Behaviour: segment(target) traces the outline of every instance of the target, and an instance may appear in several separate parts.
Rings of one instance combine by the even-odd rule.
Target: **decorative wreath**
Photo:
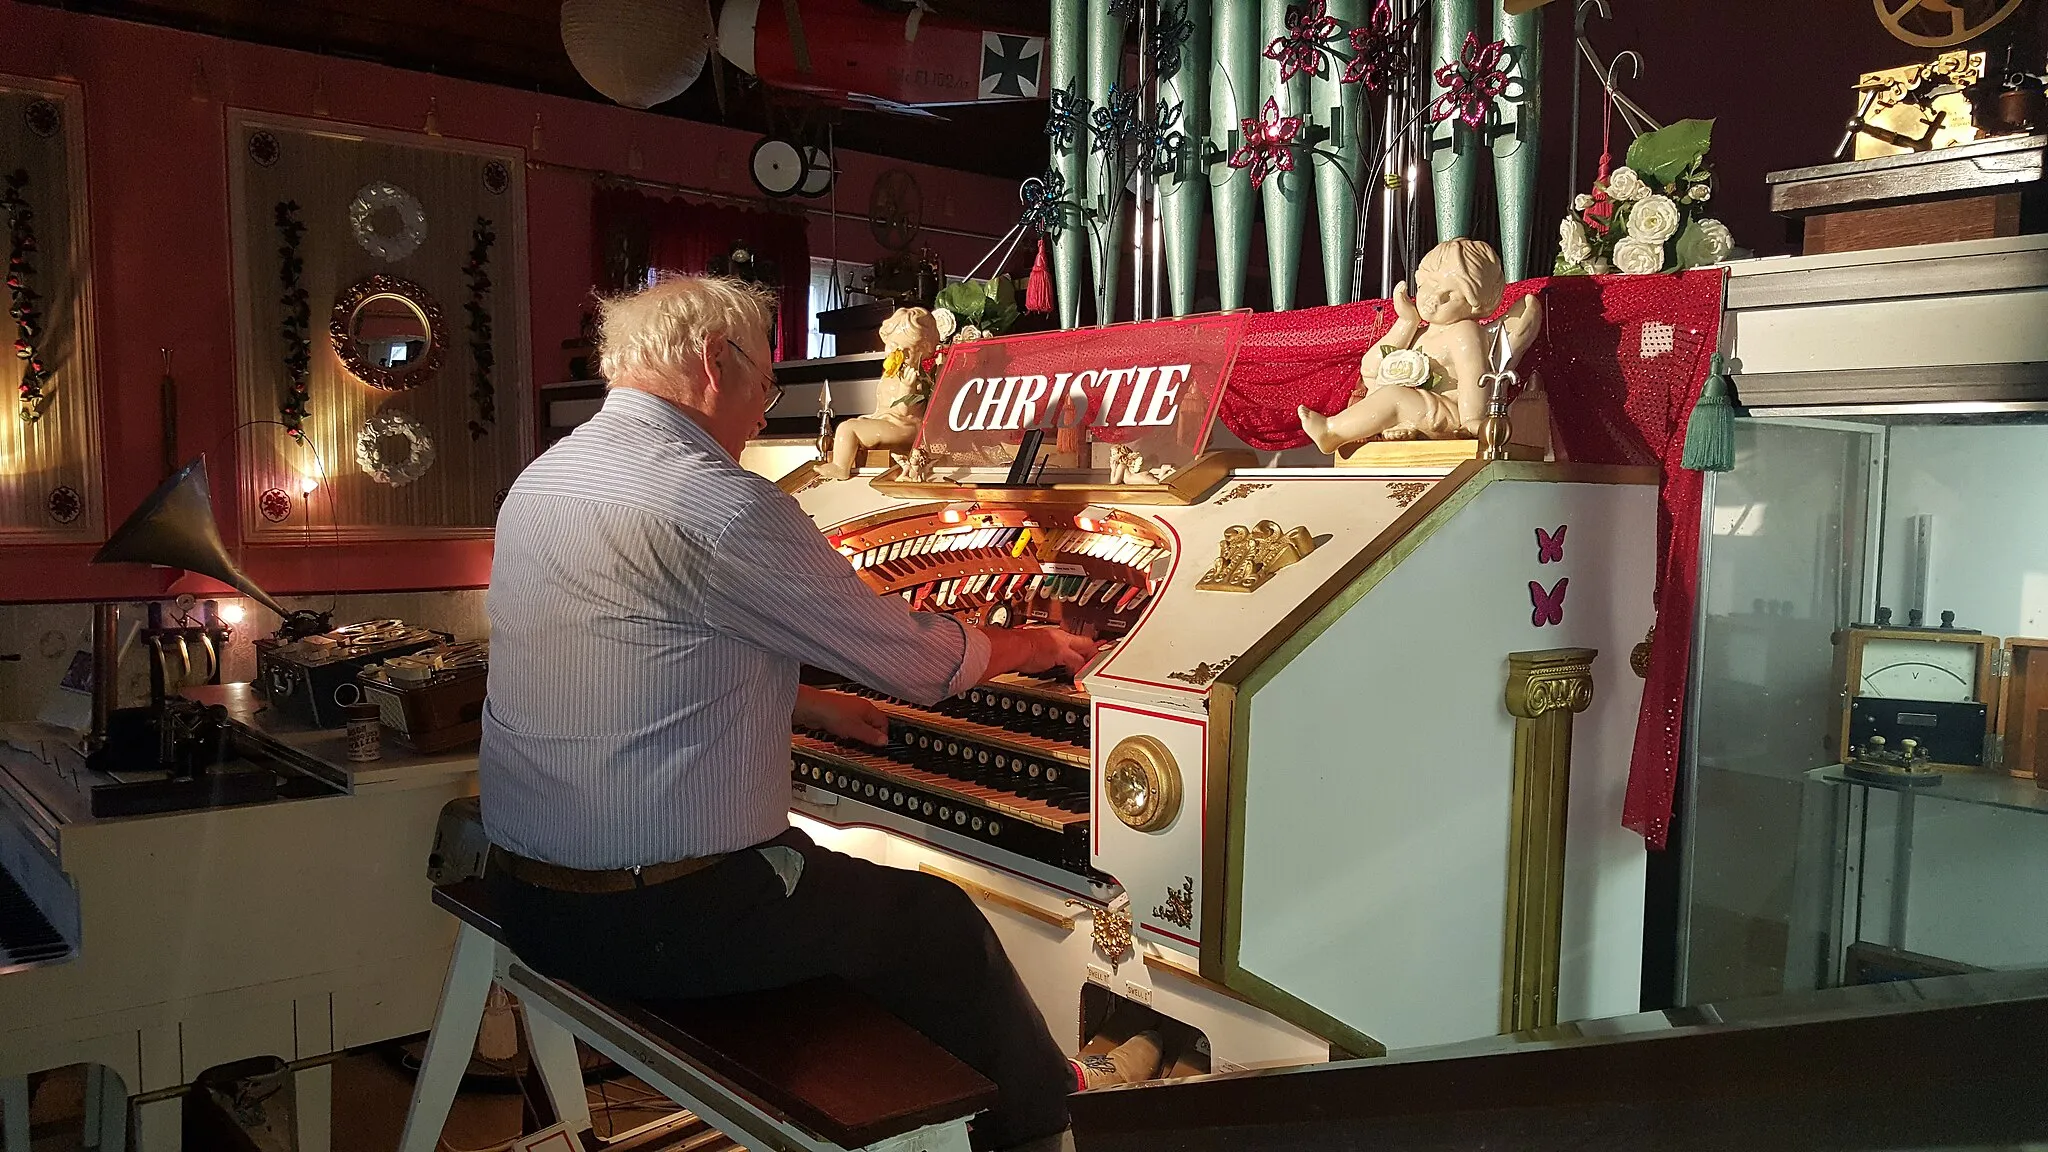
[[[395,262],[409,256],[420,247],[426,233],[426,217],[421,203],[409,192],[386,181],[376,181],[361,187],[349,208],[351,230],[358,245],[368,252],[388,262]],[[384,208],[394,209],[400,217],[401,231],[397,236],[384,236],[372,224],[375,213]]]
[[[425,428],[406,413],[387,409],[370,416],[359,429],[356,435],[355,450],[357,465],[376,482],[400,488],[422,477],[434,463],[435,447]],[[405,459],[394,461],[388,458],[384,450],[385,442],[392,437],[404,438],[408,447]]]
[[[385,391],[402,391],[427,382],[436,375],[446,353],[448,339],[443,315],[437,301],[422,285],[400,278],[376,273],[351,285],[340,294],[331,313],[329,329],[332,347],[346,369],[365,384]],[[357,349],[352,328],[355,313],[362,304],[376,296],[394,296],[404,299],[424,316],[429,330],[428,349],[416,360],[406,361],[404,367],[382,368],[362,355]]]

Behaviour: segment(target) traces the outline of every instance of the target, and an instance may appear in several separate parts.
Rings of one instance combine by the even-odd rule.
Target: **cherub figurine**
[[[884,364],[884,374],[876,390],[876,409],[868,415],[843,422],[835,431],[831,459],[818,465],[815,473],[827,479],[844,480],[854,474],[865,449],[882,448],[898,454],[908,453],[915,442],[930,392],[930,377],[922,365],[936,352],[941,340],[932,314],[924,308],[900,308],[881,325],[880,334],[889,355]]]
[[[1346,444],[1378,437],[1391,440],[1480,438],[1485,422],[1488,399],[1485,378],[1489,372],[1489,334],[1480,321],[1499,307],[1506,287],[1500,258],[1488,244],[1461,238],[1438,244],[1417,267],[1415,295],[1411,301],[1405,282],[1396,287],[1393,300],[1398,319],[1388,334],[1360,360],[1361,381],[1350,406],[1328,418],[1303,405],[1298,410],[1302,426],[1321,451],[1332,452]],[[1535,339],[1542,323],[1541,305],[1533,294],[1520,299],[1498,323],[1507,354],[1500,371],[1511,370]]]

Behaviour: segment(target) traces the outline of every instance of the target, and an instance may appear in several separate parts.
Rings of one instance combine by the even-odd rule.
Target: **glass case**
[[[2037,781],[2048,692],[2037,650],[2048,650],[2048,415],[2035,404],[1782,410],[1737,420],[1735,470],[1708,478],[1686,785],[1682,798],[1677,1000],[1684,1004],[1919,976],[2048,965],[2048,779]]]

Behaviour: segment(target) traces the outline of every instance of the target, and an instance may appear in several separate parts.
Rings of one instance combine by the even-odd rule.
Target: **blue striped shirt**
[[[787,493],[738,465],[682,410],[643,392],[614,388],[598,414],[536,460],[518,477],[499,513],[488,607],[492,648],[479,766],[483,821],[492,841],[523,856],[585,869],[629,867],[733,851],[771,838],[788,826],[790,721],[800,663],[826,668],[912,702],[933,703],[980,680],[989,659],[987,638],[944,615],[912,612],[897,598],[875,596]]]

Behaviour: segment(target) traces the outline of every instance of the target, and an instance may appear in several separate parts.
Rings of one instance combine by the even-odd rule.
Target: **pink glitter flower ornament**
[[[1290,172],[1294,170],[1293,145],[1301,129],[1302,118],[1298,116],[1282,116],[1275,98],[1268,97],[1259,119],[1244,118],[1241,122],[1242,143],[1227,160],[1228,166],[1234,169],[1249,169],[1252,186],[1258,189],[1274,172]]]
[[[1280,64],[1280,79],[1283,84],[1301,74],[1322,76],[1326,67],[1327,46],[1341,34],[1337,19],[1328,16],[1326,0],[1313,0],[1307,5],[1288,5],[1285,18],[1286,34],[1271,40],[1262,55]]]
[[[1418,17],[1395,20],[1389,0],[1379,0],[1368,21],[1350,30],[1349,39],[1353,54],[1340,79],[1347,84],[1363,83],[1369,92],[1377,94],[1387,91],[1407,73],[1411,64],[1411,46]]]
[[[1455,118],[1468,128],[1477,129],[1484,125],[1496,101],[1507,89],[1506,41],[1482,42],[1475,33],[1467,33],[1459,59],[1446,62],[1434,72],[1435,83],[1444,91],[1430,106],[1429,117],[1432,124]]]

